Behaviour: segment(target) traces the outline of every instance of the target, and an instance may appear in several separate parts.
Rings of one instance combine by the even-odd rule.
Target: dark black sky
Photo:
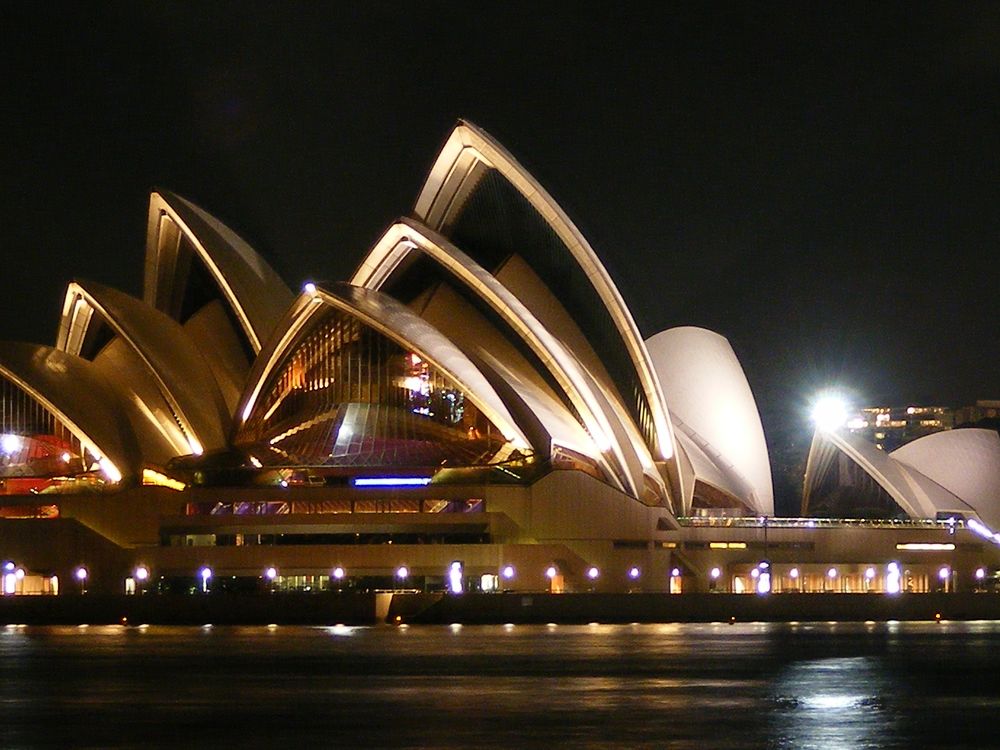
[[[1000,395],[998,272],[1000,235],[1000,4],[670,5],[657,10],[584,9],[582,3],[220,4],[133,3],[72,10],[25,2],[0,5],[2,84],[0,337],[53,342],[63,288],[72,277],[92,278],[140,295],[148,190],[162,185],[190,198],[240,231],[296,289],[307,279],[342,279],[391,220],[409,210],[430,162],[457,117],[469,118],[501,140],[559,200],[605,260],[646,335],[683,323],[711,327],[731,339],[759,399],[770,440],[801,423],[801,407],[818,387],[840,383],[866,402],[962,404]]]

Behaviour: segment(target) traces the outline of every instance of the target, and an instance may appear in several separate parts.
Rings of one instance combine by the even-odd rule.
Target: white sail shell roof
[[[647,340],[646,344],[663,391],[669,395],[670,414],[677,431],[683,430],[688,441],[700,446],[690,457],[696,470],[708,471],[704,465],[706,458],[713,463],[719,475],[727,477],[724,490],[734,493],[757,513],[770,516],[774,512],[773,489],[766,442],[755,401],[745,375],[728,340],[714,332],[699,327],[678,327],[661,332]]]
[[[0,342],[0,375],[15,383],[60,419],[89,450],[111,462],[123,478],[134,478],[139,472],[140,454],[128,419],[116,395],[102,375],[88,361],[51,347],[17,342]]]
[[[889,455],[892,459],[917,471],[975,508],[982,520],[996,530],[1000,530],[1000,435],[993,430],[966,428],[933,433],[902,446]]]
[[[630,359],[648,406],[657,444],[649,448],[656,451],[656,460],[670,460],[673,454],[674,440],[667,414],[666,400],[653,371],[653,367],[634,320],[612,279],[587,240],[559,205],[527,170],[500,144],[481,129],[462,120],[453,131],[434,164],[414,207],[414,214],[430,227],[437,230],[446,226],[485,170],[495,169],[518,191],[559,238],[573,260],[583,271],[614,324]]]
[[[220,221],[186,199],[165,191],[151,193],[148,220],[144,291],[145,301],[160,309],[176,293],[175,286],[184,283],[184,270],[177,265],[177,248],[161,242],[161,218],[166,215],[175,223],[194,248],[200,260],[219,287],[254,352],[258,352],[284,314],[292,300],[292,293],[271,266],[246,242]]]
[[[851,459],[876,481],[907,515],[916,519],[935,519],[939,513],[980,514],[983,521],[989,523],[988,516],[984,516],[966,499],[949,490],[912,466],[879,449],[872,443],[860,436],[845,430],[816,430],[807,462],[804,484],[804,506],[807,507],[812,495],[834,463],[837,454],[842,453]],[[980,465],[975,471],[990,471],[989,465]],[[918,451],[909,451],[910,455],[923,454],[924,448],[920,447]],[[925,440],[934,435],[915,441],[910,446]]]

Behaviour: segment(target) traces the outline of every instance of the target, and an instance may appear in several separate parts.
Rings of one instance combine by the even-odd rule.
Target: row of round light
[[[24,579],[25,571],[6,561],[4,565],[4,594],[14,593],[16,582]],[[769,563],[763,562],[751,570],[751,575],[758,583],[758,591],[763,594],[770,590]],[[886,588],[889,593],[897,593],[900,589],[900,573],[898,563],[892,562],[887,567]],[[133,572],[133,579],[143,585],[149,578],[150,572],[148,566],[140,565]],[[86,567],[78,566],[73,573],[81,587],[85,586],[90,573]],[[206,566],[199,571],[203,591],[207,591],[209,582],[213,574],[212,569]],[[271,583],[278,578],[278,569],[270,565],[264,570],[263,577]],[[340,583],[347,576],[344,567],[338,566],[331,571],[331,577]],[[500,572],[504,580],[512,580],[516,574],[513,565],[505,565]],[[406,565],[396,568],[395,577],[401,580],[407,579],[411,573]],[[627,572],[629,580],[637,580],[642,576],[638,566],[631,566]],[[586,571],[587,578],[594,581],[600,577],[599,567],[591,566]],[[937,573],[943,582],[950,578],[952,569],[948,566],[942,566]],[[456,574],[461,575],[461,563],[456,561],[450,565],[449,574],[454,579]],[[552,581],[559,573],[555,565],[546,568],[545,576]],[[718,566],[710,569],[710,578],[715,583],[723,573]],[[868,567],[864,574],[866,581],[871,582],[876,576],[875,567]],[[983,581],[986,576],[986,569],[980,566],[975,572],[976,581]],[[838,568],[830,567],[825,576],[832,581],[838,577]],[[797,581],[801,575],[799,569],[793,566],[788,573],[790,578]],[[671,577],[681,577],[680,568],[671,569]]]
[[[760,563],[751,570],[751,577],[757,581],[757,589],[759,593],[770,593],[770,564],[765,561]],[[901,574],[898,562],[890,562],[887,567],[886,584],[886,593],[899,593],[901,589]],[[938,571],[938,576],[941,581],[946,581],[951,577],[952,571],[949,566],[942,566]],[[867,567],[864,575],[866,582],[871,583],[877,575],[874,567]],[[987,573],[986,568],[980,567],[975,570],[975,579],[981,583],[985,578]],[[830,567],[826,573],[826,577],[832,581],[837,578],[839,574],[836,567]],[[710,576],[713,582],[721,578],[721,568],[715,567],[710,570]],[[796,581],[800,578],[800,572],[798,568],[794,567],[789,570],[789,577]]]
[[[150,576],[150,570],[144,565],[140,565],[133,571],[133,578],[140,583],[147,581]],[[199,576],[202,580],[203,590],[207,589],[207,585],[213,574],[212,569],[206,566],[200,569]],[[279,577],[278,569],[274,566],[269,566],[263,570],[263,578],[270,582],[274,581]],[[343,581],[346,576],[346,570],[340,566],[336,566],[331,572],[331,577],[338,582]],[[512,580],[516,575],[515,568],[511,565],[506,565],[501,570],[501,577],[507,580]],[[404,565],[398,567],[394,572],[395,577],[401,580],[407,579],[410,575],[410,569]],[[591,580],[595,580],[600,577],[600,571],[598,567],[592,566],[586,570],[586,576]],[[631,580],[637,580],[642,576],[639,567],[633,566],[626,573]],[[551,565],[545,571],[545,577],[551,580],[559,575],[558,567]],[[456,561],[449,566],[449,574],[454,574],[461,571],[462,567],[460,562]],[[77,576],[80,581],[86,580],[88,574],[85,568],[81,567],[77,569]],[[681,577],[680,568],[672,568],[671,577]]]

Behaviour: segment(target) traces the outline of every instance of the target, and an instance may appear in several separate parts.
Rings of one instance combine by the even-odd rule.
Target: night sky
[[[471,120],[498,138],[560,202],[606,263],[646,336],[675,325],[701,325],[726,335],[740,357],[761,408],[773,454],[808,439],[804,407],[818,388],[839,384],[861,404],[920,402],[957,406],[1000,396],[998,273],[1000,218],[1000,5],[666,5],[658,11],[585,10],[580,3],[218,4],[133,3],[76,9],[26,2],[0,5],[2,84],[0,338],[54,342],[63,290],[72,278],[93,279],[140,296],[148,190],[159,185],[191,199],[241,233],[290,284],[345,278],[388,223],[409,211],[437,150],[459,116]]]

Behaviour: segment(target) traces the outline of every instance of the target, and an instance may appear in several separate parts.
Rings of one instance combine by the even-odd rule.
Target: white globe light
[[[22,438],[20,436],[12,434],[3,434],[0,438],[0,450],[6,454],[12,454],[20,450],[23,444]]]

